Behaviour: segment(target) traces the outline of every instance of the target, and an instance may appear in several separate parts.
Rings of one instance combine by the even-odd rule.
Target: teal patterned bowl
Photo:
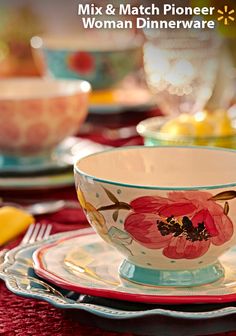
[[[142,41],[138,38],[133,37],[130,39],[120,40],[116,43],[115,38],[109,44],[103,41],[99,42],[93,38],[89,39],[89,44],[86,40],[81,41],[77,38],[62,39],[54,38],[32,39],[32,45],[37,62],[41,67],[44,63],[44,73],[55,78],[66,79],[80,79],[87,80],[95,90],[106,89],[112,87],[121,81],[125,76],[138,70],[142,64]]]

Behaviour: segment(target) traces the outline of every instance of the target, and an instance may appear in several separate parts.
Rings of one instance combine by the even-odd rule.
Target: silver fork
[[[50,235],[50,233],[52,229],[52,225],[50,224],[43,224],[37,223],[35,224],[31,224],[28,228],[22,240],[19,245],[21,246],[34,243],[34,242],[44,240],[42,239],[47,239]],[[0,264],[3,263],[5,255],[10,250],[8,249],[4,249],[0,251]]]
[[[7,206],[7,205],[16,207],[24,210],[35,216],[40,215],[54,213],[64,208],[73,208],[78,209],[80,208],[79,203],[78,201],[68,200],[57,200],[39,201],[35,201],[34,200],[32,204],[19,205],[16,200],[13,199],[9,201],[0,200],[0,206]]]
[[[31,224],[28,228],[20,244],[20,245],[24,245],[33,243],[41,240],[46,239],[49,237],[52,227],[52,225],[50,224],[43,224],[38,223],[34,224]]]

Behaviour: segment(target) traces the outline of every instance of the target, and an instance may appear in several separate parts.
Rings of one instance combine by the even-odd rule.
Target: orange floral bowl
[[[0,81],[0,164],[1,168],[13,165],[20,165],[34,162],[41,163],[49,158],[54,148],[63,140],[67,137],[76,133],[87,115],[88,107],[88,99],[90,88],[89,82],[81,81],[61,81],[25,78],[23,79],[8,79]]]
[[[77,36],[64,37],[46,36],[41,38],[37,37],[33,38],[31,43],[36,61],[42,71],[43,67],[46,75],[61,79],[80,79],[85,80],[91,83],[93,89],[98,90],[110,88],[117,84],[128,75],[140,69],[142,65],[142,39],[129,34],[110,33],[110,35],[100,36],[90,34],[82,39]]]
[[[204,147],[130,147],[120,149],[115,149],[91,155],[78,161],[75,165],[75,181],[79,201],[90,223],[103,240],[115,247],[125,258],[119,270],[122,278],[130,281],[147,285],[162,286],[196,286],[216,281],[224,276],[224,268],[217,259],[236,243],[236,179],[235,175],[236,163],[236,151]]]

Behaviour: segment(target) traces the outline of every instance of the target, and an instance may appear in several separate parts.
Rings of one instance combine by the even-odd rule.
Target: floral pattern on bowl
[[[53,78],[64,79],[79,79],[89,81],[94,90],[108,89],[116,85],[128,75],[141,69],[142,63],[142,49],[140,44],[133,47],[129,46],[126,50],[118,50],[89,51],[73,49],[74,50],[54,49],[49,47],[43,46],[39,57],[43,58],[46,66],[45,73]]]
[[[24,165],[34,157],[38,161],[45,159],[58,144],[67,137],[76,134],[88,111],[88,96],[90,87],[88,83],[77,81],[60,81],[36,79],[2,80],[0,87],[1,88],[0,101],[0,139],[1,163],[6,165],[10,164],[15,165],[22,163]],[[11,96],[9,99],[9,91]]]
[[[231,199],[232,194],[236,196],[236,192],[232,191],[224,192],[214,196],[208,192],[198,191],[190,191],[186,192],[172,192],[168,193],[167,198],[156,196],[149,196],[137,198],[130,203],[133,211],[126,219],[124,227],[131,236],[141,244],[151,249],[163,249],[163,255],[169,258],[176,259],[190,259],[199,258],[207,252],[211,244],[218,246],[230,240],[233,234],[233,224],[231,220],[227,215],[229,210],[228,202],[225,202],[224,207],[216,203],[216,200],[226,200]],[[155,231],[155,234],[149,237],[149,231]],[[142,231],[139,229],[144,228]]]
[[[88,75],[92,73],[95,69],[95,60],[91,54],[87,52],[77,52],[68,56],[68,67],[73,71],[74,71],[80,75]]]
[[[149,249],[161,249],[164,256],[173,259],[194,259],[203,256],[208,250],[211,244],[218,246],[230,240],[233,234],[233,224],[231,220],[228,216],[229,208],[228,200],[236,198],[236,191],[228,191],[219,193],[214,196],[208,192],[197,191],[179,192],[169,192],[167,198],[158,196],[145,196],[132,200],[129,204],[119,201],[113,193],[105,188],[103,189],[113,204],[102,206],[98,209],[94,206],[85,200],[82,190],[78,189],[77,193],[79,201],[87,216],[91,224],[105,241],[115,243],[119,242],[123,247],[130,244],[134,240]],[[125,219],[124,224],[124,232],[115,226],[113,226],[108,230],[105,219],[102,213],[107,210],[114,210],[112,217],[116,224],[121,209],[131,211]],[[122,234],[114,241],[111,231]],[[215,202],[224,200],[224,207]]]

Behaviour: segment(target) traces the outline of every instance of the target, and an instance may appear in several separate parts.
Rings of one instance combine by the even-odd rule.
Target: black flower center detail
[[[202,241],[207,241],[211,236],[208,232],[204,224],[204,222],[200,223],[195,227],[193,225],[192,221],[186,216],[185,215],[182,219],[182,223],[180,223],[173,217],[175,216],[171,216],[166,219],[166,221],[158,220],[157,221],[157,227],[160,232],[162,236],[166,236],[170,234],[172,234],[174,237],[185,236],[186,240],[190,240],[191,242]]]

